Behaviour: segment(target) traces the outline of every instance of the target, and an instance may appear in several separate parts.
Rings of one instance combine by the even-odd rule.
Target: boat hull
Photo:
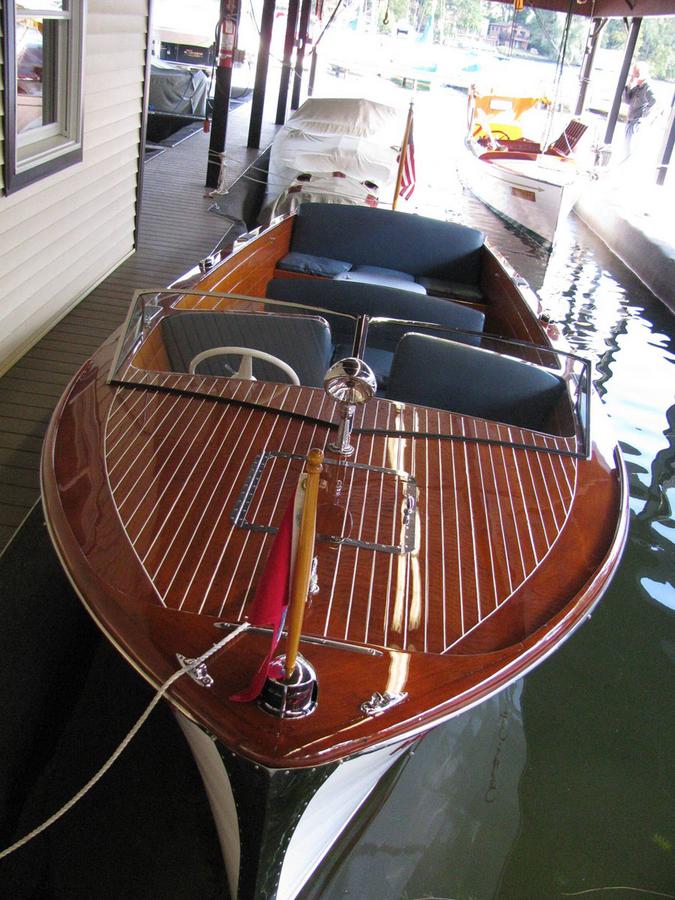
[[[270,314],[264,290],[290,246],[293,221],[287,220],[237,245],[233,253],[203,273],[190,273],[180,290],[132,307],[123,340],[106,342],[72,380],[55,410],[42,451],[42,493],[50,535],[72,583],[104,634],[153,686],[166,688],[202,773],[218,826],[233,893],[241,897],[295,895],[381,779],[420,736],[506,689],[555,650],[589,615],[610,581],[625,539],[627,521],[624,464],[594,398],[591,442],[570,413],[571,400],[590,414],[582,394],[560,393],[546,433],[488,418],[374,397],[353,416],[353,454],[346,459],[334,449],[340,407],[323,390],[309,386],[204,375],[171,366],[164,324],[225,319]],[[286,509],[293,500],[308,453],[316,447],[325,453],[316,556],[316,588],[305,604],[300,650],[317,673],[318,703],[309,715],[287,719],[237,697],[250,684],[270,648],[270,621],[251,623],[253,603]],[[526,369],[558,357],[538,316],[536,299],[487,248],[481,247],[481,286],[491,330],[513,337]],[[197,660],[225,636],[230,636],[198,671],[173,678],[184,660]],[[355,331],[363,337],[370,323],[361,314]]]
[[[460,178],[476,197],[515,228],[524,232],[547,249],[552,248],[558,226],[567,217],[580,194],[582,186],[581,178],[575,171],[568,173],[564,167],[573,168],[569,163],[548,157],[546,169],[538,161],[543,157],[535,157],[531,160],[509,159],[508,153],[503,154],[503,161],[485,160],[468,148],[464,154],[460,168]]]
[[[222,849],[231,895],[242,900],[251,900],[262,896],[290,900],[296,896],[383,778],[416,745],[416,740],[405,740],[335,763],[304,769],[273,769],[249,763],[233,751],[228,749],[178,711],[176,716],[199,768],[213,814]]]

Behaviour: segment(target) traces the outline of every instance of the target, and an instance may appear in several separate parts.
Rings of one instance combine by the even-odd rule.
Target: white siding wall
[[[4,125],[3,121],[4,109],[4,77],[3,42],[2,38],[3,34],[3,29],[4,7],[3,0],[0,0],[0,195],[3,188],[3,155]]]
[[[147,19],[147,0],[89,0],[85,33],[83,162],[7,196],[0,196],[0,374],[9,367],[58,320],[133,251],[133,243]]]

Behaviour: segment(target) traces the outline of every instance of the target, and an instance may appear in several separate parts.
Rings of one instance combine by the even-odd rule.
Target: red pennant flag
[[[255,700],[261,692],[268,674],[269,667],[279,642],[285,619],[289,601],[289,592],[293,553],[294,521],[297,517],[297,495],[304,492],[296,490],[289,503],[278,531],[271,548],[267,563],[259,582],[249,616],[249,622],[254,626],[272,628],[272,638],[267,654],[248,688],[229,698],[234,701],[245,702]],[[300,516],[303,509],[300,505]]]

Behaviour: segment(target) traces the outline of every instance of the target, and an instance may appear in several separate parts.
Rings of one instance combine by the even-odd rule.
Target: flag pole
[[[414,101],[411,99],[407,116],[397,175],[392,206],[392,210],[396,209],[400,192],[402,179],[406,158],[409,151],[409,138],[412,125]]]
[[[285,667],[286,680],[290,679],[294,669],[298,652],[305,606],[308,593],[315,540],[317,507],[319,483],[324,454],[322,450],[311,449],[307,458],[307,475],[305,487],[305,497],[298,541],[298,545],[292,579],[291,595],[288,618],[288,634]]]

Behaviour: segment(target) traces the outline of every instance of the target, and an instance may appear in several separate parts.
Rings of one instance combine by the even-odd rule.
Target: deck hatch
[[[417,481],[407,472],[368,464],[326,459],[323,464],[329,467],[326,492],[319,502],[317,538],[322,542],[391,554],[404,554],[414,551],[416,544]],[[230,515],[231,522],[237,527],[253,531],[275,534],[278,529],[265,523],[271,521],[273,505],[279,505],[279,485],[285,482],[296,483],[305,463],[305,456],[281,451],[266,451],[256,455],[247,473],[243,487]]]

